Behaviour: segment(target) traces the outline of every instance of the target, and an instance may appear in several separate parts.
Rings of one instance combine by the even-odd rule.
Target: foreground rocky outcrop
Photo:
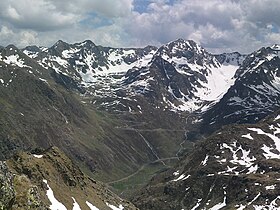
[[[0,162],[0,198],[1,196],[0,203],[0,209],[6,209],[11,208],[11,206],[13,202],[15,196],[15,192],[13,186],[13,176],[11,172],[9,171],[7,166],[5,162]]]
[[[0,209],[57,209],[61,210],[70,209],[96,209],[137,209],[130,203],[120,198],[107,189],[105,185],[90,178],[83,174],[77,166],[63,153],[56,147],[52,147],[47,150],[41,151],[36,151],[34,154],[21,152],[17,154],[5,162],[0,162],[0,182],[1,190]]]

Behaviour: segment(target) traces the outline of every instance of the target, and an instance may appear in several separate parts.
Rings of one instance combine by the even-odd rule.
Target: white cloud
[[[10,29],[6,26],[2,26],[0,29],[0,35],[2,43],[4,43],[4,45],[13,44],[16,42],[18,45],[22,46],[26,46],[34,43],[38,43],[40,41],[35,37],[37,37],[37,33],[33,31],[28,30],[28,31],[25,30],[16,32]],[[0,45],[2,45],[1,43]]]
[[[0,33],[0,45],[4,45],[12,42],[22,47],[27,44],[51,45],[60,39],[70,42],[74,42],[91,39],[98,44],[109,46],[141,46],[149,44],[155,44],[159,45],[179,38],[192,39],[200,43],[212,52],[233,51],[250,52],[264,46],[280,42],[278,33],[280,25],[280,0],[249,0],[245,1],[233,0],[211,0],[207,1],[189,0],[149,0],[145,1],[139,0],[76,0],[1,0],[5,2],[0,6],[0,22],[2,27]],[[135,8],[141,8],[138,12]]]
[[[0,12],[0,18],[10,24],[17,28],[27,29],[31,29],[37,31],[45,31],[58,29],[66,27],[71,25],[75,23],[79,19],[79,15],[68,13],[64,13],[56,9],[55,5],[49,3],[49,2],[42,0],[7,0],[6,4],[1,5]]]
[[[75,0],[46,0],[57,8],[57,10],[69,13],[73,13],[77,14],[82,13],[82,14],[87,13],[91,13],[93,12],[98,13],[106,17],[123,17],[129,14],[133,9],[133,0],[102,0],[79,0],[78,2]]]
[[[21,18],[16,9],[14,8],[9,5],[6,11],[6,15],[7,17],[15,20],[19,20]]]
[[[193,39],[201,44],[213,52],[229,51],[236,50],[247,53],[257,49],[262,46],[274,44],[271,41],[280,42],[275,33],[274,38],[268,38],[272,36],[271,28],[267,25],[275,24],[273,30],[278,29],[280,21],[280,2],[276,0],[265,0],[267,1],[255,0],[240,1],[234,0],[208,0],[210,1],[182,0],[177,1],[172,5],[166,5],[163,0],[154,1],[148,6],[149,10],[145,13],[140,14],[135,12],[132,20],[129,20],[127,26],[129,33],[134,39],[138,39],[143,43],[147,43],[151,40],[163,43],[176,39],[180,37],[187,39]]]
[[[18,28],[27,29],[31,29],[37,31],[42,31],[57,30],[72,26],[78,23],[89,15],[98,14],[108,18],[123,17],[129,14],[133,8],[132,0],[117,0],[119,1],[111,0],[81,0],[77,2],[76,0],[4,0],[6,2],[1,5],[0,10],[0,18],[10,24]]]

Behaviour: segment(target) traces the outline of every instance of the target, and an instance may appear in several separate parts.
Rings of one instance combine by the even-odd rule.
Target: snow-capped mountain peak
[[[59,74],[65,74],[78,81],[83,86],[87,87],[90,93],[102,97],[106,94],[112,98],[116,97],[116,101],[120,100],[116,93],[122,88],[128,97],[137,95],[147,97],[147,93],[152,93],[157,96],[162,108],[168,107],[174,111],[195,111],[201,109],[205,110],[221,99],[235,80],[234,76],[238,68],[243,61],[243,56],[238,53],[215,55],[212,54],[195,42],[191,40],[179,39],[168,43],[158,48],[150,46],[143,48],[113,48],[98,46],[88,40],[80,43],[72,44],[68,44],[60,40],[49,49],[44,48],[28,47],[24,49],[24,53],[30,57],[35,59],[45,68],[50,68]]]
[[[271,46],[271,49],[276,50],[280,50],[280,45],[276,44],[275,44]]]
[[[170,42],[166,44],[159,48],[156,54],[158,56],[164,57],[162,58],[166,60],[176,59],[178,63],[186,61],[190,63],[201,65],[203,64],[203,61],[206,61],[209,54],[207,51],[195,42],[191,40],[189,40],[179,39],[172,42]]]
[[[237,53],[230,55],[224,55],[225,58],[222,60],[217,56],[210,53],[193,41],[187,40],[179,39],[168,43],[159,48],[153,57],[149,67],[140,69],[133,71],[126,75],[128,79],[126,80],[132,87],[136,87],[136,92],[139,93],[139,89],[137,84],[143,84],[144,90],[149,90],[149,92],[158,92],[157,90],[162,90],[161,93],[157,93],[157,95],[161,95],[161,101],[175,111],[195,111],[201,109],[206,110],[212,104],[216,102],[225,94],[228,89],[235,81],[234,75],[239,66],[242,62],[241,55]],[[130,76],[132,78],[141,74],[136,71],[142,71],[142,76],[135,79],[129,79]]]

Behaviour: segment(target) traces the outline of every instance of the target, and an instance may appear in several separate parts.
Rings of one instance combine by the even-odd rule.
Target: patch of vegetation
[[[130,176],[126,179],[115,182],[110,184],[111,188],[112,186],[112,191],[123,197],[128,199],[132,198],[135,192],[147,184],[155,174],[162,172],[164,170],[168,169],[168,167],[163,165],[160,161],[156,163],[146,164],[140,168],[141,169],[131,176]]]

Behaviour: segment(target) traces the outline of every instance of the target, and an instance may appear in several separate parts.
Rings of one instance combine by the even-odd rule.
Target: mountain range
[[[99,46],[89,40],[74,44],[69,44],[60,40],[49,48],[38,46],[28,46],[20,50],[13,45],[0,48],[0,158],[4,160],[11,158],[21,151],[29,152],[37,148],[45,150],[56,146],[73,160],[86,173],[93,178],[107,183],[117,192],[132,200],[140,209],[205,209],[236,208],[243,209],[257,206],[276,207],[277,178],[276,172],[278,155],[277,130],[278,126],[276,113],[279,108],[280,80],[280,60],[279,56],[280,46],[276,45],[265,47],[246,55],[237,52],[217,54],[210,53],[194,41],[179,39],[159,47],[149,46],[142,48],[115,48]],[[133,183],[139,179],[141,171],[146,171],[148,175],[143,177],[136,188],[129,186],[129,180]],[[228,190],[241,181],[237,191],[232,192]],[[274,186],[270,194],[263,190],[270,186]],[[276,178],[265,180],[267,173]],[[141,190],[137,189],[144,186],[152,177],[151,182]],[[217,184],[209,186],[217,180]],[[160,173],[153,178],[154,173]]]

